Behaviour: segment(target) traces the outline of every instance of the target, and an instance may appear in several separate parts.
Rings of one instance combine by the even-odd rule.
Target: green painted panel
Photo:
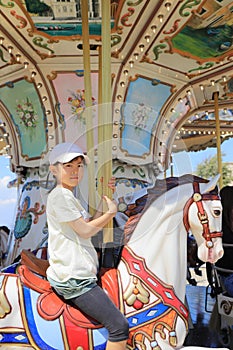
[[[24,80],[19,80],[19,81],[9,84],[1,88],[1,93],[0,97],[3,103],[6,107],[11,115],[12,120],[15,126],[20,139],[21,149],[21,156],[30,159],[41,158],[42,153],[46,151],[47,144],[46,117],[41,104],[35,85]]]

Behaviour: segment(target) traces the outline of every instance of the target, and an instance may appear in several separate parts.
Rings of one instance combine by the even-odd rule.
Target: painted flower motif
[[[132,113],[133,120],[135,129],[135,131],[140,132],[141,130],[145,130],[147,126],[147,122],[153,111],[151,107],[148,107],[146,106],[142,103],[140,103],[135,109]]]
[[[20,119],[20,124],[22,124],[27,128],[35,128],[37,124],[38,118],[38,116],[35,111],[33,105],[28,98],[26,100],[22,100],[22,102],[17,104],[16,109],[17,114]]]
[[[84,112],[86,107],[85,98],[85,90],[78,89],[74,92],[71,92],[71,96],[68,97],[68,102],[71,106],[71,110],[76,119],[81,121],[84,125],[86,123],[85,119],[83,115]],[[96,101],[94,97],[92,97],[92,105],[96,105]]]

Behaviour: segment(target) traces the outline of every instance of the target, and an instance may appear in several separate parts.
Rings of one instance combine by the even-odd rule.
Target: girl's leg
[[[72,304],[88,315],[96,320],[104,326],[108,330],[109,334],[109,339],[107,345],[106,350],[125,350],[129,332],[129,325],[127,320],[123,314],[117,308],[112,302],[103,289],[97,286],[85,293],[78,297],[74,298],[70,300]]]

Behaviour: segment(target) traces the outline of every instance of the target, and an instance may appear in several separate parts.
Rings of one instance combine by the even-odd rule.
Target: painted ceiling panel
[[[47,138],[45,124],[46,126],[46,119],[36,90],[33,84],[28,82],[25,80],[20,80],[9,86],[4,86],[1,90],[1,97],[4,102],[5,106],[9,111],[10,114],[21,144],[21,156],[27,160],[36,158],[40,159],[43,153],[47,152]]]
[[[111,2],[111,33],[110,37],[112,92],[112,149],[113,157],[129,161],[137,156],[139,162],[149,162],[154,151],[160,158],[160,163],[166,163],[169,158],[169,152],[175,149],[171,143],[189,139],[185,144],[188,149],[202,147],[209,144],[202,141],[202,146],[189,128],[190,124],[196,125],[192,117],[203,112],[214,110],[214,93],[218,93],[218,109],[232,111],[233,91],[232,87],[233,77],[233,3],[228,0],[177,0],[171,1],[151,0],[119,0]],[[83,23],[80,1],[72,2],[66,1],[58,2],[46,0],[42,3],[37,1],[4,1],[0,1],[0,97],[1,101],[0,118],[5,124],[4,134],[9,134],[9,140],[20,138],[19,159],[11,153],[13,163],[18,165],[26,162],[35,165],[35,159],[42,153],[45,146],[49,149],[61,140],[78,138],[85,148],[85,125],[74,125],[72,112],[69,108],[79,101],[79,90],[85,90],[84,82],[75,84],[75,79],[79,81],[78,73],[84,70],[84,52],[82,27]],[[9,88],[15,82],[24,80],[26,84],[36,87],[29,102],[40,116],[40,125],[42,129],[36,139],[38,143],[31,148],[29,132],[22,140],[24,133],[17,117],[16,107],[16,97],[5,101],[6,91],[11,91],[11,96],[18,95],[12,91],[17,87]],[[102,10],[100,0],[89,1],[89,54],[91,72],[98,77],[92,81],[91,94],[98,103],[100,76],[97,72],[105,69],[100,60],[102,41]],[[137,137],[140,148],[131,147],[125,123],[127,115],[122,114],[128,111],[137,113],[144,104],[146,113],[153,107],[154,114],[146,119],[143,126],[145,134],[143,140]],[[132,86],[136,86],[138,77],[143,77],[151,87],[155,82],[159,82],[154,96],[145,89],[141,88],[137,99],[132,101]],[[130,136],[137,128],[137,121],[131,117],[132,130]],[[23,93],[17,99],[22,103],[28,97]],[[125,102],[135,104],[135,111],[130,110]],[[169,93],[165,94],[160,88],[169,86]],[[97,126],[99,116],[95,116],[93,128]],[[230,119],[228,127],[228,133],[232,132]],[[80,98],[80,103],[85,101],[85,93]],[[95,136],[95,147],[98,143],[97,134]],[[206,131],[210,121],[206,120]],[[69,82],[68,76],[72,77]]]

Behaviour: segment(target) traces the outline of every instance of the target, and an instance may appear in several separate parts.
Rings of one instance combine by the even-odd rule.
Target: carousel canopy
[[[165,168],[169,161],[171,153],[182,150],[197,150],[216,145],[216,114],[219,114],[220,126],[220,142],[232,136],[233,102],[233,5],[231,0],[171,0],[125,0],[111,1],[109,18],[105,14],[104,1],[77,1],[34,0],[14,1],[2,0],[0,4],[1,17],[0,30],[0,142],[1,154],[6,154],[10,157],[13,171],[18,166],[38,167],[49,149],[62,140],[77,141],[86,151],[88,147],[86,141],[87,125],[84,112],[86,106],[92,106],[95,155],[99,144],[97,125],[101,122],[97,112],[99,104],[106,102],[104,89],[100,86],[107,86],[110,78],[110,96],[107,100],[111,105],[111,127],[110,132],[112,139],[111,151],[113,158],[132,163],[135,159],[142,163],[148,163],[156,157]],[[85,15],[82,4],[88,3],[88,20]]]

